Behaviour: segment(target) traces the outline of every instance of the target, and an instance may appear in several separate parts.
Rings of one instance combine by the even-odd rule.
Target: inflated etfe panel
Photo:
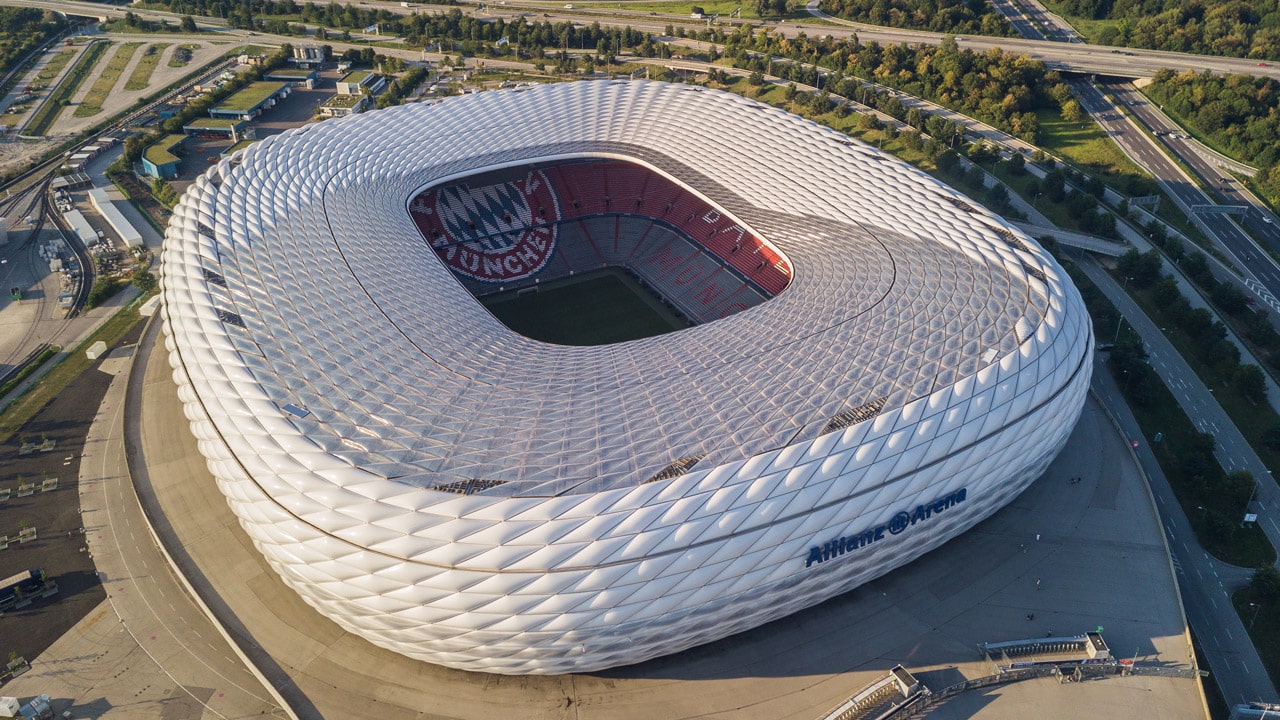
[[[641,661],[743,631],[846,591],[934,548],[1005,505],[1039,475],[1063,445],[1082,408],[1089,379],[1090,325],[1079,295],[1047,252],[1006,223],[915,169],[833,131],[739,96],[680,85],[600,81],[481,93],[314,124],[263,140],[199,178],[173,213],[163,255],[164,318],[176,383],[202,452],[240,522],[281,577],[318,611],[373,643],[422,660],[463,669],[517,674],[586,671]],[[596,348],[548,345],[512,333],[483,308],[448,264],[448,249],[417,214],[446,202],[456,247],[500,256],[509,247],[466,243],[471,223],[497,211],[508,225],[564,188],[537,176],[583,158],[642,167],[695,203],[719,232],[737,227],[778,271],[770,297],[734,314],[666,335]],[[572,246],[546,247],[511,274],[526,279]],[[583,217],[600,198],[574,197]]]

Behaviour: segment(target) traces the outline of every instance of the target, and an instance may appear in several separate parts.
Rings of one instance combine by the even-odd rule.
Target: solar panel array
[[[319,611],[378,645],[452,667],[508,673],[551,673],[600,669],[687,648],[810,606],[912,559],[1000,508],[1037,476],[1062,446],[1082,406],[1089,379],[1090,325],[1078,295],[1054,260],[1032,241],[928,176],[828,129],[738,96],[679,85],[636,81],[574,83],[471,95],[312,125],[263,140],[199,178],[173,213],[164,252],[165,318],[174,373],[195,434],[234,511],[279,574]],[[597,348],[540,344],[505,329],[459,284],[415,227],[407,203],[426,188],[488,170],[577,157],[617,158],[644,165],[695,192],[777,250],[793,267],[792,283],[776,297],[730,317],[667,335]],[[856,554],[816,565],[805,561],[811,547],[963,488],[966,502]]]

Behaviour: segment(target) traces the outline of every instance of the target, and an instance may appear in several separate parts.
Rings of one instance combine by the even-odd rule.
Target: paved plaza
[[[1062,455],[1029,491],[994,517],[922,559],[844,596],[749,632],[669,657],[600,673],[553,677],[510,677],[454,671],[410,660],[348,634],[307,606],[270,571],[231,515],[195,447],[169,374],[166,352],[151,328],[133,367],[138,419],[130,445],[135,481],[162,537],[172,537],[171,554],[215,612],[230,619],[227,631],[301,717],[404,719],[449,718],[817,718],[900,662],[933,690],[991,673],[975,649],[979,642],[1083,633],[1101,626],[1115,654],[1146,667],[1186,668],[1190,659],[1186,628],[1158,519],[1126,444],[1093,400]],[[204,656],[217,653],[227,667],[239,659],[222,638],[207,638],[209,652],[183,655],[161,646],[184,642],[180,632],[148,640],[102,629],[119,625],[119,599],[114,597],[35,663],[34,670],[7,686],[20,694],[48,692],[86,717],[179,718],[247,717],[272,712],[270,695],[243,671],[203,668]],[[1062,685],[1048,678],[964,692],[932,713],[937,718],[1206,717],[1197,681],[1175,677],[1131,676]],[[75,670],[105,651],[127,658],[141,645],[152,650],[149,660],[130,666],[154,693],[178,699],[126,706],[131,676],[100,677]],[[94,550],[130,554],[129,546]]]

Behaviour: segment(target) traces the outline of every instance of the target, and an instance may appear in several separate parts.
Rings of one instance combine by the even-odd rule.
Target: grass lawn
[[[1104,29],[1118,27],[1119,23],[1114,20],[1098,20],[1073,16],[1069,17],[1058,13],[1060,17],[1067,21],[1079,34],[1085,38],[1087,42],[1094,43]],[[1053,3],[1045,3],[1049,6]]]
[[[1090,173],[1098,176],[1110,185],[1121,187],[1122,176],[1131,175],[1145,178],[1149,175],[1130,160],[1091,118],[1082,124],[1070,123],[1063,119],[1057,110],[1041,109],[1036,112],[1041,128],[1041,147]]]
[[[216,105],[214,109],[234,112],[247,112],[285,86],[285,82],[253,82],[238,92],[228,97]]]
[[[159,62],[161,56],[170,44],[152,44],[147,47],[142,57],[134,69],[125,85],[125,90],[143,90],[149,86],[151,77]]]
[[[44,66],[37,74],[31,83],[34,85],[47,85],[52,82],[75,55],[77,50],[69,48],[57,52]]]
[[[74,112],[74,117],[90,117],[103,111],[101,105],[110,95],[112,90],[135,53],[144,44],[139,42],[129,42],[119,46],[99,75],[82,101],[76,108]]]
[[[141,319],[137,309],[139,303],[135,301],[127,308],[120,311],[69,354],[26,392],[9,406],[0,417],[0,443],[4,442],[45,406],[77,377],[96,362],[87,358],[84,351],[96,341],[103,340],[110,348]]]
[[[731,0],[711,0],[704,2],[689,0],[690,1],[624,3],[621,10],[670,15],[680,15],[689,20],[693,6],[701,7],[707,16],[717,15],[727,19],[735,9],[741,7],[741,17],[746,18],[758,18],[753,5]],[[619,5],[614,2],[575,2],[573,7],[612,10],[619,10]]]
[[[68,100],[78,89],[109,45],[109,42],[97,42],[90,45],[84,52],[58,86],[46,99],[25,128],[26,135],[44,135],[53,124],[62,108],[62,102]]]
[[[602,271],[542,284],[539,291],[521,295],[511,292],[485,298],[481,301],[499,320],[518,333],[539,341],[564,345],[590,346],[620,342],[658,335],[685,327],[685,323],[654,299],[631,278],[618,270],[607,269]]]

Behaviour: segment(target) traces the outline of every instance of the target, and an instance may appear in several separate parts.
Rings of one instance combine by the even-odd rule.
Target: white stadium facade
[[[734,94],[653,81],[586,81],[468,95],[309,125],[259,142],[201,176],[173,213],[163,255],[164,320],[174,377],[202,454],[244,529],[288,586],[344,629],[412,658],[461,669],[517,675],[593,671],[665,655],[752,628],[845,592],[930,551],[1006,505],[1038,477],[1063,446],[1081,411],[1090,379],[1091,326],[1080,296],[1050,255],[1020,232],[923,173],[829,129]],[[620,268],[689,326],[642,339],[592,346],[540,343],[508,329],[476,299],[488,293],[520,293],[601,268]]]

